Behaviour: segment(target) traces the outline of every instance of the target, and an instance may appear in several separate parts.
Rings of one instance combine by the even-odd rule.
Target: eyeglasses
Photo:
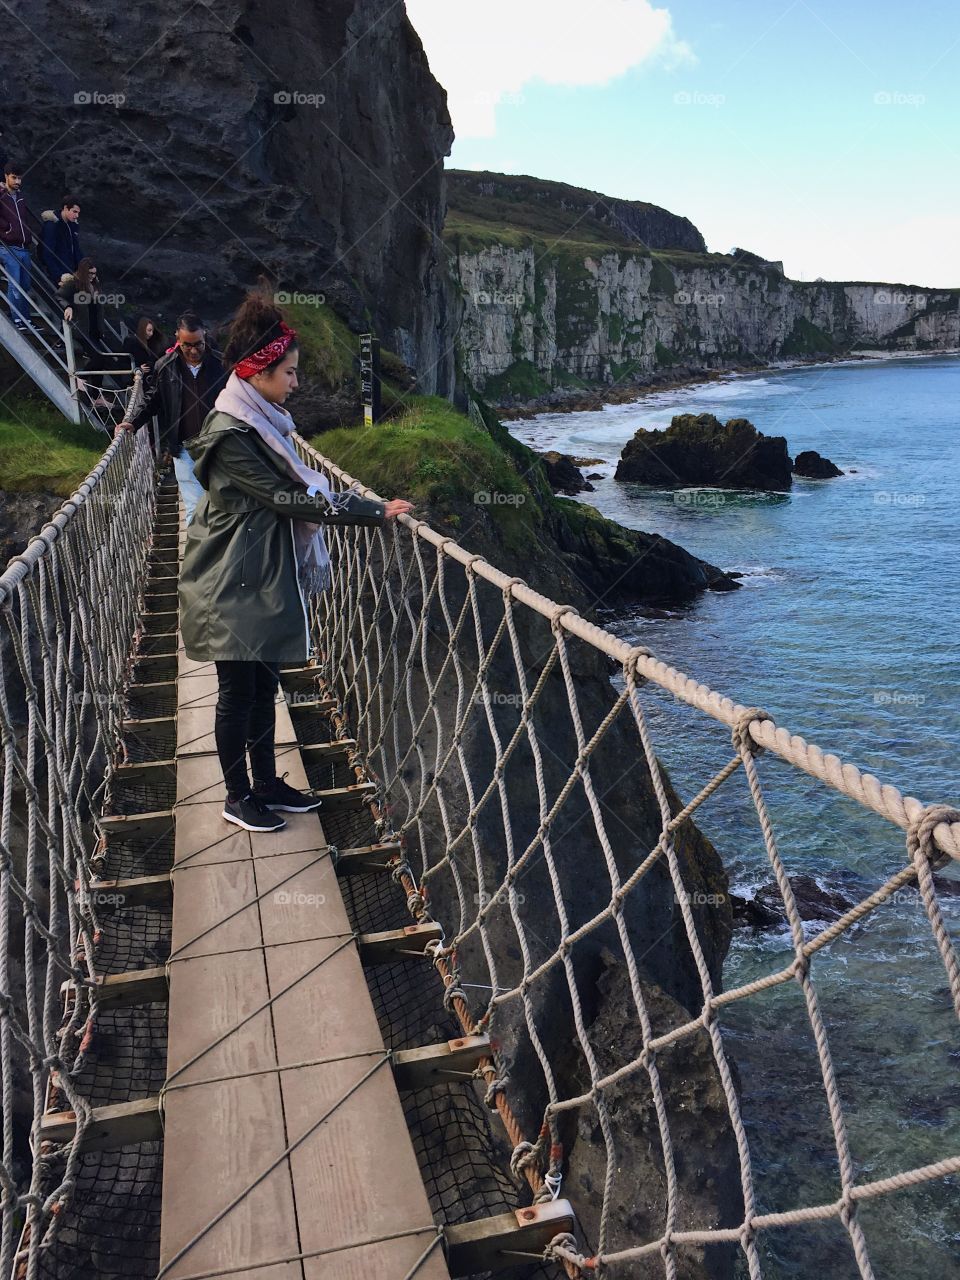
[[[204,349],[205,345],[205,339],[198,342],[189,342],[183,341],[179,343],[182,349],[197,351]]]

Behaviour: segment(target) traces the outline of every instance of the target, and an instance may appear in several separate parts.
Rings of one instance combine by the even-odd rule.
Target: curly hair
[[[266,295],[262,289],[255,289],[248,293],[231,321],[223,355],[224,367],[231,372],[239,361],[259,350],[282,334],[283,313]],[[292,351],[298,349],[295,339],[283,355],[266,367],[267,372],[272,369]]]

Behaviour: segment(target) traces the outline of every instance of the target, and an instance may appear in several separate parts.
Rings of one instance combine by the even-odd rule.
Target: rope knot
[[[544,1248],[543,1257],[544,1261],[573,1265],[582,1276],[586,1274],[589,1260],[581,1253],[575,1236],[567,1231],[554,1236]]]
[[[939,804],[925,807],[916,819],[910,823],[907,833],[907,849],[912,861],[916,862],[919,855],[935,865],[943,865],[949,855],[960,862],[960,812],[948,805]],[[956,832],[950,831],[955,847],[945,849],[938,845],[934,837],[934,831],[941,824],[959,828]]]
[[[496,1077],[489,1082],[484,1098],[484,1104],[491,1110],[495,1111],[497,1108],[497,1096],[505,1091],[507,1083],[509,1082],[509,1073],[505,1073],[501,1077]]]
[[[792,966],[793,976],[802,982],[806,979],[809,973],[811,964],[811,957],[806,954],[802,954],[797,957]]]
[[[561,618],[568,613],[579,614],[578,610],[572,606],[560,604],[555,606],[550,615],[550,622],[551,628],[555,633],[559,632]]]
[[[762,753],[763,747],[755,742],[749,730],[750,723],[756,720],[766,721],[773,719],[770,715],[761,709],[754,707],[743,709],[738,717],[732,729],[731,735],[734,748],[741,754],[748,754],[755,757]]]
[[[466,993],[460,983],[461,974],[459,968],[455,968],[451,971],[449,984],[445,988],[442,999],[444,1009],[451,1014],[455,1013],[453,1003],[458,998],[466,1003],[467,999]]]
[[[519,1181],[524,1170],[528,1168],[533,1168],[538,1164],[539,1158],[538,1146],[524,1139],[515,1146],[510,1158],[510,1170],[515,1179]]]
[[[513,592],[513,588],[518,585],[526,585],[525,579],[516,576],[508,579],[502,589],[502,593],[506,601],[510,602]]]
[[[391,871],[391,879],[393,883],[399,885],[404,877],[408,877],[411,881],[414,880],[412,869],[406,859],[400,859]]]
[[[634,646],[623,663],[624,675],[628,678],[632,677],[636,681],[641,681],[645,682],[646,678],[642,676],[637,676],[637,664],[641,658],[651,658],[654,656],[648,648],[644,646]]]

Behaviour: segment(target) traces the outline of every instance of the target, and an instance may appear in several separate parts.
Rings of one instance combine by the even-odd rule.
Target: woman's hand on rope
[[[412,503],[406,500],[396,498],[385,503],[384,512],[385,519],[393,519],[400,515],[411,513],[414,509]]]

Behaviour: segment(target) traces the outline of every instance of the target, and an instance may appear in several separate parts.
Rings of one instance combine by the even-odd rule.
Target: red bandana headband
[[[280,358],[296,339],[296,332],[281,321],[281,335],[263,347],[238,362],[234,367],[234,373],[241,379],[248,379],[260,372]]]

